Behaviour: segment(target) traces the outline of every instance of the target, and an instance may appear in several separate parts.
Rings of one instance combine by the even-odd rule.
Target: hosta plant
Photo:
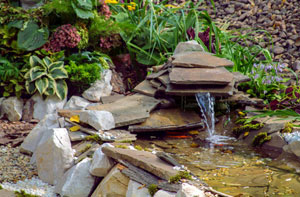
[[[25,85],[26,89],[29,94],[34,94],[37,90],[41,95],[45,95],[47,96],[52,95],[56,95],[62,100],[66,98],[68,89],[66,83],[64,79],[68,78],[68,74],[64,67],[64,62],[60,61],[52,62],[52,60],[48,57],[43,58],[43,60],[36,56],[31,56],[29,62],[31,67],[29,71],[25,74],[25,78],[26,82]]]

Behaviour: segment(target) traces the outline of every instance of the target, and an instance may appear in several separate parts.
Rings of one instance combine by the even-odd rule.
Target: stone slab
[[[150,115],[149,113],[156,108],[156,107],[160,102],[160,101],[152,97],[140,94],[133,94],[135,95],[127,96],[125,97],[112,103],[93,106],[90,106],[86,108],[89,110],[99,110],[108,111],[112,113],[114,117],[116,127],[120,127],[129,125],[134,124],[140,123],[146,120]]]
[[[130,126],[128,130],[131,131],[135,130],[136,131],[145,129],[152,132],[157,131],[164,131],[171,130],[176,131],[181,130],[189,126],[190,125],[201,125],[201,119],[199,115],[193,111],[185,111],[181,110],[178,108],[174,108],[172,109],[162,109],[156,110],[151,113],[149,118],[144,122],[138,125],[134,125]]]
[[[205,52],[187,52],[189,53],[184,53],[173,56],[176,59],[171,63],[176,67],[189,67],[208,68],[212,68],[228,66],[232,66],[235,65],[231,61],[224,58],[220,58],[215,56],[213,56],[213,54]]]
[[[160,82],[166,86],[170,83],[169,75],[168,74],[164,74],[166,75],[163,75],[157,78]]]
[[[156,89],[155,87],[154,89],[150,83],[150,81],[146,80],[144,80],[133,89],[134,92],[142,94],[149,96],[154,97],[155,94],[157,90]]]
[[[150,79],[154,79],[159,77],[159,76],[163,75],[169,71],[166,69],[165,70],[161,70],[155,73],[153,73],[147,76],[146,78],[150,80]]]
[[[216,96],[229,96],[233,95],[233,86],[234,82],[231,82],[231,83],[225,86],[213,85],[202,85],[194,86],[190,85],[186,86],[182,85],[176,85],[170,84],[168,85],[166,90],[166,94],[170,95],[187,96],[192,96],[196,94],[197,93],[201,93],[210,92],[211,95]]]
[[[220,68],[213,68],[215,69],[207,68],[182,68],[176,67],[172,69],[172,71],[169,76],[172,84],[188,85],[213,84],[224,85],[228,84],[233,80],[233,76],[229,71],[222,67]]]
[[[165,88],[165,85],[161,83],[158,79],[152,79],[154,80],[150,80],[150,82],[151,86],[157,89],[164,88]]]
[[[71,141],[73,142],[77,141],[81,141],[85,139],[86,135],[87,136],[89,135],[80,131],[72,132],[68,130],[68,133]]]
[[[155,155],[150,152],[143,151],[139,151],[127,149],[115,148],[107,147],[103,147],[102,150],[106,155],[115,159],[118,160],[118,159],[126,161],[137,167],[141,168],[163,179],[167,180],[171,177],[177,174],[178,171],[174,170],[172,166],[164,162]]]
[[[120,94],[114,94],[114,95],[102,97],[101,100],[102,103],[105,104],[114,102],[124,97],[124,95]]]
[[[247,82],[251,80],[249,77],[239,72],[232,72],[234,78],[236,83],[238,84],[239,83]]]

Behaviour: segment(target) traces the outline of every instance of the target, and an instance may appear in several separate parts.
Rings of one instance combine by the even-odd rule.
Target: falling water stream
[[[209,92],[205,93],[199,93],[195,94],[196,99],[201,111],[203,118],[205,124],[207,129],[208,134],[208,138],[206,138],[206,140],[213,144],[226,144],[226,141],[230,140],[234,140],[235,138],[230,137],[226,136],[218,135],[215,134],[215,113],[214,109],[215,99],[213,96],[211,96]]]

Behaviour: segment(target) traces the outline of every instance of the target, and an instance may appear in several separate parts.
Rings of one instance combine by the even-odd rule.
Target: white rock
[[[175,197],[176,193],[166,191],[162,190],[158,190],[160,191],[157,191],[153,197]]]
[[[129,178],[120,172],[119,168],[118,170],[119,164],[112,168],[112,169],[107,175],[101,182],[96,189],[92,195],[92,197],[106,197],[110,196],[113,197],[117,197],[126,196],[126,194],[129,182]]]
[[[59,127],[57,119],[58,119],[58,116],[55,114],[48,114],[34,127],[24,140],[22,144],[21,145],[20,151],[22,152],[29,153],[33,153],[36,149],[36,148],[45,132],[52,128],[56,128]]]
[[[96,80],[91,86],[91,87],[84,91],[84,92],[82,95],[84,98],[90,101],[100,102],[101,97],[110,95],[112,90],[112,87],[110,83],[112,75],[112,71],[110,70],[106,70],[101,73],[101,78],[100,80]]]
[[[46,114],[49,114],[56,113],[58,109],[62,109],[65,103],[66,103],[66,99],[62,100],[60,100],[57,96],[51,95],[53,96],[48,96],[44,101],[41,95],[37,93],[31,98],[33,99],[35,103],[34,105],[33,118],[35,119],[42,120]]]
[[[65,103],[64,109],[76,110],[80,110],[85,108],[86,107],[90,104],[92,103],[83,98],[78,96],[72,96],[66,104]]]
[[[1,97],[0,100],[0,118],[1,120],[4,114],[2,114],[2,108],[1,110],[2,106],[2,103],[5,99],[5,97]]]
[[[134,181],[130,180],[128,185],[127,194],[126,192],[126,197],[151,197],[151,196],[148,191],[148,189],[142,186],[143,185]]]
[[[175,49],[174,54],[175,55],[182,53],[194,51],[204,51],[203,47],[194,40],[190,41],[184,42],[181,42],[177,45]]]
[[[204,192],[196,187],[186,183],[182,183],[179,191],[177,192],[176,197],[205,197],[205,196]]]
[[[298,157],[300,157],[300,141],[294,141],[292,142],[288,145],[290,150],[291,150],[292,154],[293,153]]]
[[[115,127],[115,124],[113,114],[112,116],[111,112],[106,111],[88,110],[86,110],[79,113],[80,119],[80,121],[85,123],[88,124],[93,127],[97,130],[109,130]]]
[[[69,169],[73,164],[73,155],[74,153],[71,147],[71,143],[68,135],[68,131],[64,128],[54,128],[46,132],[40,142],[36,149],[36,162],[39,178],[45,182],[55,185],[62,177],[65,171]]]
[[[3,100],[1,104],[1,112],[0,117],[2,117],[5,115],[7,115],[8,120],[11,121],[19,121],[22,117],[22,113],[24,104],[22,99],[15,97],[10,97],[8,98]]]
[[[80,162],[76,165],[74,166],[65,173],[63,177],[57,184],[55,188],[55,192],[60,194],[60,196],[77,197],[87,197],[89,194],[93,186],[94,182],[95,181],[93,176],[89,173],[89,169],[91,164],[91,159],[89,158],[85,158]]]
[[[113,160],[106,156],[102,151],[102,147],[112,147],[114,146],[108,143],[105,143],[94,152],[91,166],[89,170],[90,173],[95,176],[100,177],[105,177],[109,171],[113,166],[114,163]]]

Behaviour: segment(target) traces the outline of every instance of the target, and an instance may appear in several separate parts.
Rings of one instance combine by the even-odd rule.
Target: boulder
[[[292,142],[288,145],[287,145],[288,147],[285,146],[284,149],[285,151],[287,147],[289,149],[286,151],[294,154],[298,157],[300,157],[300,141],[294,141]]]
[[[92,197],[101,197],[108,196],[117,197],[126,196],[126,194],[129,182],[130,179],[128,177],[121,173],[122,172],[118,169],[124,167],[119,164],[115,166],[100,183],[92,195]]]
[[[156,192],[154,196],[155,197],[175,197],[176,193],[164,191],[165,190],[160,190]]]
[[[90,173],[95,176],[100,177],[105,177],[109,171],[113,166],[113,161],[102,152],[102,147],[113,147],[111,144],[107,143],[105,143],[94,152],[91,166],[89,170]]]
[[[86,110],[79,113],[80,119],[80,121],[90,125],[91,126],[97,130],[109,130],[115,127],[115,123],[114,118],[111,112],[105,111],[90,110]]]
[[[20,150],[21,152],[29,154],[33,153],[36,149],[36,148],[45,132],[52,128],[57,128],[59,127],[58,120],[57,122],[58,116],[55,114],[48,114],[35,126],[27,136],[21,145]]]
[[[64,175],[65,171],[69,169],[73,164],[73,159],[74,161],[73,155],[74,153],[69,139],[68,132],[65,128],[54,128],[47,131],[46,135],[44,135],[36,149],[36,162],[38,173],[39,178],[43,181],[55,185],[61,178]]]
[[[128,186],[127,192],[126,193],[126,197],[151,197],[151,196],[148,191],[148,189],[141,184],[134,181],[130,180]]]
[[[286,142],[285,140],[280,133],[281,132],[275,132],[277,133],[273,133],[269,136],[271,136],[271,140],[266,142],[262,145],[262,149],[266,151],[264,152],[270,156],[272,156],[276,157],[280,155],[284,146],[288,144]]]
[[[65,103],[64,109],[79,110],[83,109],[88,106],[88,105],[92,103],[83,98],[78,96],[72,96],[66,104]]]
[[[174,55],[176,55],[180,53],[195,51],[204,51],[203,47],[199,44],[198,43],[197,41],[193,40],[185,42],[180,42],[176,47],[174,53]]]
[[[22,8],[27,10],[28,9],[37,8],[43,5],[43,0],[20,0]]]
[[[74,166],[65,173],[62,179],[60,179],[55,188],[55,192],[60,194],[60,196],[79,197],[87,197],[89,194],[94,184],[95,178],[89,173],[89,169],[91,164],[91,159],[89,158],[85,158],[80,162],[76,165]]]
[[[186,183],[182,183],[180,190],[177,192],[176,197],[205,197],[204,191],[201,190],[196,187]]]
[[[1,106],[0,117],[2,117],[5,115],[6,115],[9,121],[19,121],[22,117],[23,105],[23,100],[19,98],[15,97],[10,97],[8,98],[3,100]]]
[[[55,113],[58,109],[62,109],[65,103],[66,103],[66,98],[65,100],[61,100],[56,96],[49,96],[44,100],[41,95],[37,93],[31,98],[33,99],[35,103],[34,105],[33,118],[35,119],[42,120],[46,114],[50,114]]]
[[[112,90],[112,87],[110,83],[112,75],[112,71],[110,70],[106,70],[101,73],[101,79],[94,82],[91,86],[91,87],[84,91],[84,92],[82,95],[84,98],[90,101],[99,102],[101,98],[101,97],[110,95]]]

